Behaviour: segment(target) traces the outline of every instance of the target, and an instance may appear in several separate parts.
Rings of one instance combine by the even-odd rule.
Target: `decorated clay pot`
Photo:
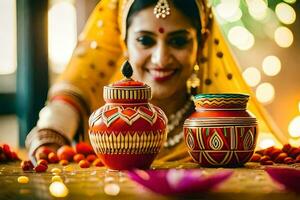
[[[239,94],[198,94],[194,99],[196,110],[184,123],[184,137],[187,148],[194,161],[198,162],[202,166],[208,167],[221,166],[226,166],[235,167],[240,166],[249,161],[254,151],[256,144],[258,128],[256,118],[249,113],[246,109],[247,103],[249,99],[249,95]]]
[[[153,105],[148,102],[151,97],[151,90],[149,86],[141,82],[136,81],[130,78],[132,74],[131,67],[128,62],[123,65],[123,73],[127,78],[113,84],[104,87],[104,99],[106,103],[104,106],[98,109],[90,116],[89,123],[90,128],[89,133],[90,140],[93,147],[98,156],[109,169],[122,170],[137,168],[148,169],[163,145],[167,135],[166,130],[167,119],[163,111],[159,108]]]

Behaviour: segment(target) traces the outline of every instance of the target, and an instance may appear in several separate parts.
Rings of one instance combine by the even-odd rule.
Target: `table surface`
[[[232,176],[220,185],[217,189],[187,196],[165,196],[156,194],[152,192],[132,181],[122,172],[110,171],[103,167],[91,167],[86,169],[82,169],[76,164],[69,164],[75,169],[71,172],[63,171],[60,175],[63,179],[65,184],[69,190],[69,195],[64,199],[141,199],[145,200],[162,199],[223,199],[231,199],[258,200],[262,199],[283,200],[289,200],[300,199],[300,195],[286,190],[280,185],[272,180],[264,170],[264,167],[256,163],[247,163],[244,167],[231,169],[234,171]],[[63,169],[61,165],[50,164],[46,173],[40,173],[28,172],[24,173],[20,167],[20,162],[14,162],[12,163],[0,164],[0,199],[58,199],[51,196],[49,189],[52,176],[51,169],[55,167]],[[170,162],[162,164],[155,164],[151,167],[155,169],[174,168],[200,168],[197,164],[193,163],[186,163]],[[112,196],[105,193],[104,188],[108,183],[114,183],[120,186],[120,193],[116,196]],[[22,175],[26,175],[30,180],[28,184],[21,184],[17,182],[17,178]],[[201,168],[203,170],[209,174],[223,170],[223,168]],[[300,164],[295,164],[288,167],[300,168]]]

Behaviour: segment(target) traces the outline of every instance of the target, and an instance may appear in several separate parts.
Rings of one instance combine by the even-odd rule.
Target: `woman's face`
[[[143,82],[152,87],[153,99],[162,99],[178,95],[184,95],[186,90],[186,82],[191,74],[197,58],[197,52],[198,46],[196,29],[191,24],[187,17],[170,5],[171,13],[170,15],[163,19],[161,18],[157,19],[153,13],[153,6],[140,11],[133,17],[132,22],[127,32],[127,44],[129,60],[134,69],[133,77],[138,80]]]

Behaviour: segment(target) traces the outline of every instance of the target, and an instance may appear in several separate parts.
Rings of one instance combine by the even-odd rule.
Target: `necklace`
[[[187,101],[185,105],[175,113],[170,116],[168,121],[167,130],[168,134],[175,130],[183,119],[191,109],[191,108],[193,104],[191,100]],[[174,146],[178,144],[183,138],[183,130],[178,133],[167,138],[167,140],[164,144],[165,149],[166,148],[169,148]]]

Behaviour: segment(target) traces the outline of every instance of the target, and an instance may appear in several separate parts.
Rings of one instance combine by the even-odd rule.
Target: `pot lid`
[[[151,87],[142,82],[137,81],[131,78],[131,77],[133,73],[132,67],[128,61],[125,61],[122,67],[122,73],[125,78],[117,82],[111,84],[107,86],[104,86],[104,90],[103,94],[104,96],[104,100],[109,103],[139,103],[148,102],[149,99],[151,99]]]

